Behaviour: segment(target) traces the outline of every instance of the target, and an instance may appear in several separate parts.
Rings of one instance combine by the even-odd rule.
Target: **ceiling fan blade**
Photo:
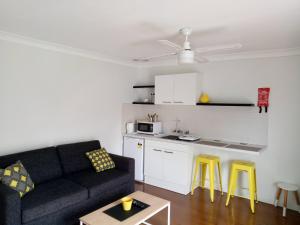
[[[196,56],[195,55],[194,60],[199,63],[205,63],[210,61],[206,58],[201,56]]]
[[[178,51],[182,50],[182,47],[179,45],[173,42],[166,40],[158,40],[158,42],[164,45],[174,48]]]
[[[194,50],[198,53],[204,53],[218,51],[222,51],[231,50],[240,49],[242,46],[242,44],[238,43],[234,44],[223,45],[215,46],[211,46],[199,48],[198,48]]]
[[[151,61],[151,60],[165,57],[177,55],[177,53],[175,52],[173,53],[168,53],[160,55],[148,57],[138,58],[134,58],[133,61],[138,62],[146,62]]]

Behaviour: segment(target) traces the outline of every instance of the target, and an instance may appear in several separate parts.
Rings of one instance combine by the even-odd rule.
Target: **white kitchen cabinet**
[[[201,76],[196,73],[189,73],[185,74],[161,75],[155,76],[155,104],[165,104],[186,105],[195,105],[201,93]]]
[[[156,149],[155,147],[151,147],[149,146],[148,150],[145,150],[145,162],[147,158],[147,163],[145,163],[145,174],[146,172],[148,176],[155,177],[159,179],[163,179],[162,172],[163,168],[163,164],[162,151],[161,149]]]
[[[197,87],[199,86],[197,83],[197,74],[179,74],[173,76],[173,102],[174,104],[195,105],[199,97]]]
[[[173,100],[173,77],[170,75],[166,75],[162,76],[159,76],[155,77],[155,104],[172,104]]]
[[[188,168],[191,166],[191,163],[189,154],[183,152],[171,150],[164,150],[163,159],[163,176],[166,181],[182,185],[187,185],[190,181],[190,176]]]
[[[160,187],[180,193],[184,194],[188,194],[190,192],[193,161],[193,152],[190,147],[185,145],[166,142],[155,141],[151,140],[146,140],[145,145],[145,183]]]

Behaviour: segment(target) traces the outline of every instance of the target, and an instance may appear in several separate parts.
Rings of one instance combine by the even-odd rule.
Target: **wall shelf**
[[[254,107],[255,105],[256,104],[248,103],[197,103],[197,105],[204,106],[229,106],[246,107]],[[135,101],[131,103],[134,104],[139,104],[150,105],[154,105],[154,103],[152,102],[141,102]]]
[[[155,85],[134,85],[133,88],[155,88]]]
[[[136,97],[132,103],[133,104],[153,105],[154,105],[154,91],[155,85],[150,85],[150,84],[148,85],[134,85],[133,88],[138,90],[135,91],[136,95]],[[142,100],[144,100],[149,100],[146,102]]]
[[[248,103],[216,103],[210,102],[212,103],[197,103],[197,105],[206,106],[232,106],[247,107],[254,107],[255,105],[256,104]]]
[[[150,105],[154,105],[154,103],[152,102],[139,102],[135,101],[131,103],[134,104],[139,104]]]

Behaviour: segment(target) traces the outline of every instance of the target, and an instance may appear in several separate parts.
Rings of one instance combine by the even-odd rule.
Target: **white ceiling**
[[[179,28],[186,26],[192,27],[195,32],[191,39],[193,47],[234,43],[241,43],[244,47],[237,52],[258,51],[276,49],[300,48],[300,0],[180,0],[53,0],[44,1],[40,0],[0,0],[0,30],[10,32],[37,39],[52,42],[86,50],[98,52],[109,57],[118,58],[126,61],[134,58],[155,55],[172,51],[172,49],[161,45],[154,40],[168,38],[173,41],[180,42],[180,38],[174,36]]]

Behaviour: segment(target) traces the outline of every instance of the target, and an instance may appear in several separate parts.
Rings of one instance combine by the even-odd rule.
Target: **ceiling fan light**
[[[194,63],[194,52],[190,50],[185,50],[181,52],[178,55],[178,63],[183,64],[189,64]]]

